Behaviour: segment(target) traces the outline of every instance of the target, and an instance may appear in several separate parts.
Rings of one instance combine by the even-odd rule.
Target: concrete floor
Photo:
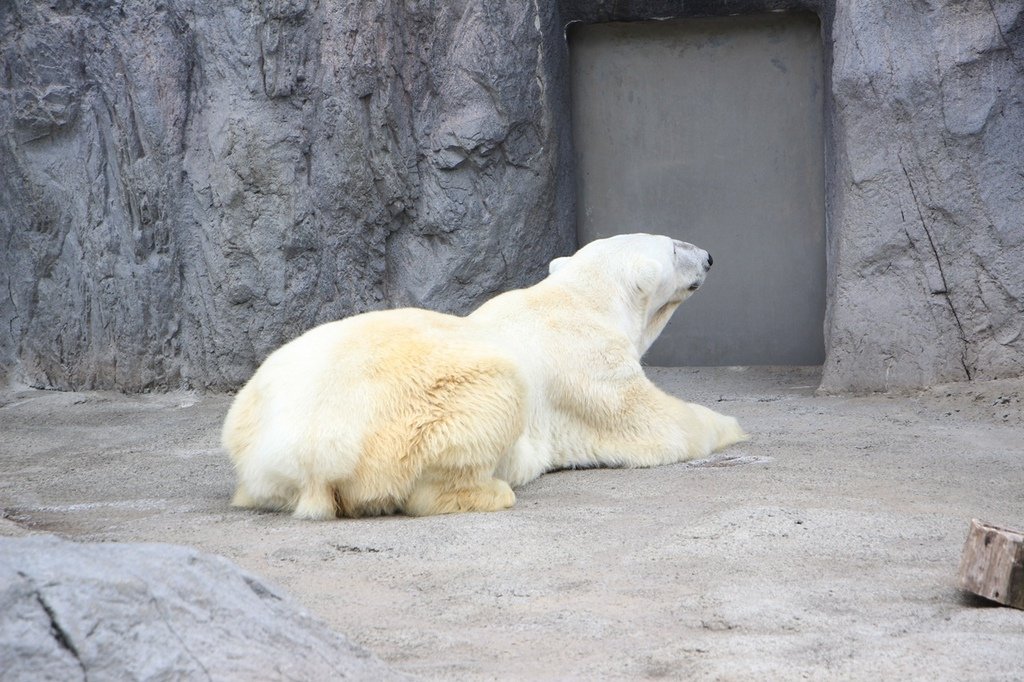
[[[1024,528],[1024,380],[949,385],[907,396],[816,397],[816,369],[650,369],[651,376],[670,392],[737,416],[754,438],[703,463],[639,470],[591,470],[552,473],[518,490],[518,505],[508,512],[413,519],[396,517],[316,523],[228,508],[233,476],[216,436],[230,397],[180,394],[142,396],[9,390],[0,396],[0,535],[51,532],[80,540],[177,542],[221,554],[275,581],[330,624],[402,671],[434,679],[564,679],[568,678],[1020,680],[1024,675],[1024,613],[966,597],[955,589],[955,574],[970,518],[977,517],[1005,526]]]

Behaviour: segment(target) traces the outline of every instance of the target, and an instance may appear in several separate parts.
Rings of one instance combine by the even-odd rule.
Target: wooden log
[[[1007,606],[1024,609],[1024,532],[1003,528],[972,519],[959,570],[959,587],[964,590]]]

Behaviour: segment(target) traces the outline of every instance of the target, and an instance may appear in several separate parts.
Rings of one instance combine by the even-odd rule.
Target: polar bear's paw
[[[334,487],[326,483],[310,482],[303,487],[293,512],[293,517],[298,519],[317,520],[326,520],[336,518],[337,510]]]
[[[728,416],[720,415],[722,418],[718,425],[718,441],[714,448],[715,452],[730,445],[749,440],[749,435],[743,431],[736,419]]]
[[[258,505],[243,485],[239,484],[236,488],[235,492],[231,500],[230,505],[237,508],[254,508]]]
[[[421,516],[476,511],[483,512],[498,511],[512,507],[515,503],[515,494],[507,482],[492,478],[477,485],[453,487],[442,481],[421,482],[412,492],[404,507],[404,512],[411,516]]]

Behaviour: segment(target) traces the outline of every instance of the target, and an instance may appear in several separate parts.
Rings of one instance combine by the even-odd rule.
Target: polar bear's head
[[[644,234],[625,234],[591,242],[571,256],[556,259],[550,263],[549,270],[552,275],[565,271],[568,276],[575,270],[583,277],[610,279],[623,301],[632,326],[639,326],[638,349],[642,355],[661,332],[678,306],[703,284],[713,261],[709,253],[689,243],[658,235]]]

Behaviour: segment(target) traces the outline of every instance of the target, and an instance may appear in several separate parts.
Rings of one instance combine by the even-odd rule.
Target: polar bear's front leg
[[[618,386],[604,392],[605,400],[591,404],[581,411],[588,413],[589,418],[579,419],[578,447],[561,448],[566,457],[561,465],[571,467],[604,466],[617,467],[648,467],[700,458],[727,446],[748,439],[735,418],[720,414],[702,406],[682,401],[663,392],[645,378],[626,387]],[[591,397],[599,397],[602,392],[596,391]]]

